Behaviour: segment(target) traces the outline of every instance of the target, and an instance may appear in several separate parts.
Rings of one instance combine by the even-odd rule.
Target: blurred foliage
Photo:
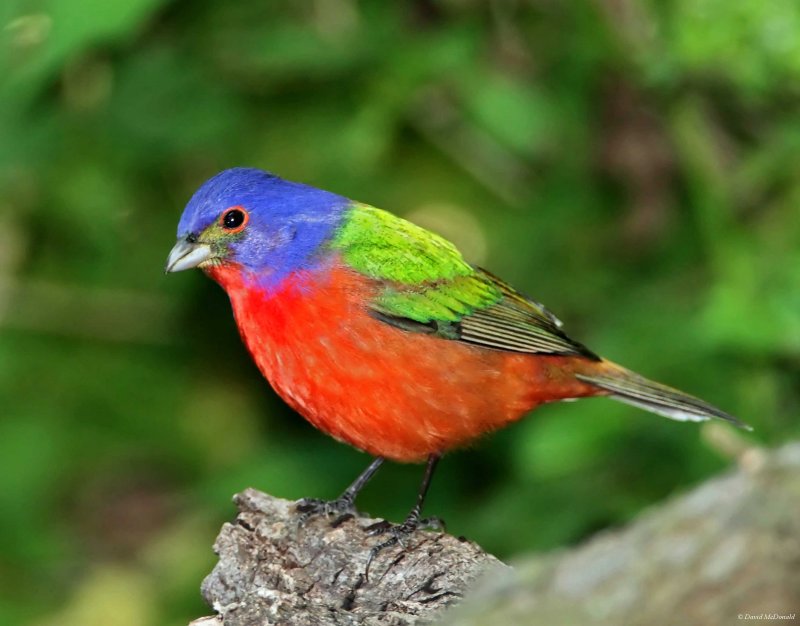
[[[402,213],[451,237],[478,261],[542,300],[564,318],[571,334],[616,361],[710,399],[755,425],[755,439],[768,445],[798,434],[800,351],[800,37],[800,6],[793,0],[435,1],[7,0],[0,5],[0,562],[0,623],[50,626],[181,624],[204,612],[197,585],[215,561],[209,547],[220,523],[231,516],[230,494],[251,484],[283,497],[335,496],[368,460],[320,434],[284,407],[261,379],[241,345],[223,292],[198,272],[165,277],[162,269],[183,204],[206,176],[238,164],[257,166]],[[428,510],[501,556],[562,546],[629,517],[665,495],[717,471],[728,461],[695,426],[671,423],[604,399],[541,408],[536,415],[446,460],[434,484]],[[362,508],[398,520],[412,503],[421,467],[387,468],[363,495]]]

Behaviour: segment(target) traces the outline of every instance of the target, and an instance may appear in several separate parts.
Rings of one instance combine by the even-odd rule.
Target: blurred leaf
[[[800,28],[800,6],[791,0],[781,0],[765,3],[758,0],[740,0],[736,2],[721,0],[684,0],[675,4],[673,9],[672,30],[674,55],[685,71],[704,74],[717,74],[744,90],[745,95],[763,95],[768,91],[780,90],[787,83],[795,83],[800,76],[800,46],[796,34]]]
[[[21,92],[28,97],[46,80],[51,79],[65,61],[90,46],[114,41],[120,43],[132,36],[150,14],[167,0],[126,0],[122,2],[110,3],[99,0],[44,0],[40,2],[32,2],[25,0],[12,0],[11,5],[16,8],[6,26],[3,44],[4,61],[2,65],[10,71],[9,80],[1,93],[9,94]]]
[[[503,143],[525,155],[533,155],[545,145],[553,140],[556,129],[554,125],[558,123],[558,118],[550,109],[550,102],[544,94],[539,94],[533,86],[520,84],[503,77],[483,75],[473,80],[466,91],[468,109],[472,112],[477,122],[493,134]]]
[[[36,626],[106,626],[110,624],[117,626],[149,626],[155,622],[156,608],[154,588],[152,582],[143,573],[132,568],[122,568],[111,566],[99,566],[81,581],[74,596],[64,609],[49,617],[37,622]]]

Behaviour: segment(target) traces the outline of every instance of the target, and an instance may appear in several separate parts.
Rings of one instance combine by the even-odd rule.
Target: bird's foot
[[[338,498],[330,501],[311,498],[300,499],[296,504],[296,510],[300,513],[299,520],[301,525],[306,523],[312,517],[322,515],[329,518],[334,517],[332,526],[337,527],[346,520],[351,519],[359,515],[355,507],[355,500],[358,494],[384,462],[383,457],[377,457],[370,464]]]
[[[409,516],[403,523],[397,524],[384,520],[371,524],[364,529],[368,534],[373,535],[392,534],[396,541],[393,540],[393,544],[398,543],[402,544],[402,538],[406,537],[412,534],[417,530],[425,530],[444,531],[446,526],[444,520],[438,517],[420,518],[416,516]]]
[[[296,503],[296,509],[300,516],[300,523],[304,524],[313,517],[318,516],[322,516],[330,518],[334,518],[331,525],[335,527],[338,526],[345,521],[359,515],[352,498],[342,496],[334,500],[326,500],[311,498],[303,498]]]
[[[445,531],[445,523],[441,518],[433,517],[421,518],[417,515],[412,513],[400,524],[396,524],[383,520],[367,526],[364,530],[370,535],[390,535],[387,539],[373,547],[370,551],[365,569],[365,580],[369,580],[370,567],[375,557],[383,551],[396,545],[400,545],[405,551],[407,547],[406,540],[418,530],[424,530]]]

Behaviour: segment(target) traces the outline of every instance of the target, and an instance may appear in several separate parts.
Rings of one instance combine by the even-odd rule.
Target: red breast
[[[236,266],[222,265],[207,269],[207,273],[224,287],[230,297],[239,330],[259,369],[285,401],[319,429],[370,454],[398,461],[416,461],[461,445],[516,420],[542,402],[598,394],[599,390],[576,380],[571,373],[587,363],[582,358],[520,354],[486,349],[421,333],[403,331],[370,317],[366,306],[377,288],[370,280],[342,266],[290,275],[277,289],[268,292],[247,284]]]

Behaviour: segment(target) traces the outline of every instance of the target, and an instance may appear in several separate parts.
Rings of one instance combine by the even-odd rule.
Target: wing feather
[[[375,281],[377,296],[368,305],[375,318],[409,332],[422,332],[491,349],[525,353],[575,355],[600,359],[583,345],[569,338],[561,329],[562,323],[541,304],[520,294],[512,286],[482,269],[469,265],[454,246],[437,235],[391,214],[363,204],[354,204],[344,225],[331,243],[331,248],[340,252],[348,266]]]

